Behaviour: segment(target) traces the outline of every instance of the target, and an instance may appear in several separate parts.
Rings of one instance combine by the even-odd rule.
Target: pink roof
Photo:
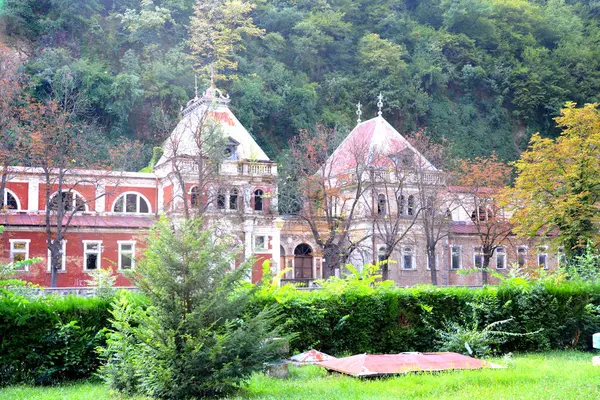
[[[75,215],[71,221],[70,226],[75,227],[119,228],[135,228],[146,229],[152,226],[156,221],[154,216],[137,216],[114,215],[110,216],[90,215]],[[45,215],[37,214],[11,214],[0,214],[0,225],[11,226],[45,226]]]
[[[410,372],[425,371],[436,371],[466,369],[480,369],[488,366],[486,362],[456,353],[446,352],[438,353],[410,353],[375,355],[363,354],[321,362],[316,364],[330,370],[358,377],[369,376],[377,376],[393,374],[402,374]]]
[[[356,167],[358,163],[367,160],[370,165],[383,164],[390,163],[388,156],[400,153],[407,149],[411,150],[415,155],[415,161],[420,161],[424,168],[428,170],[436,170],[434,166],[427,160],[395,129],[382,117],[375,117],[375,118],[359,123],[349,134],[328,159],[326,163],[331,169],[331,174],[334,175],[346,172]]]

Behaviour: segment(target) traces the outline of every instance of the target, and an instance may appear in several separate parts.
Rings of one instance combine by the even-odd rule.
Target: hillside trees
[[[21,160],[20,148],[23,144],[23,133],[19,124],[22,105],[25,101],[24,84],[23,80],[24,76],[18,71],[19,65],[17,54],[13,52],[5,46],[0,43],[0,211],[9,206],[5,201],[5,194],[6,184],[10,177],[9,167]]]
[[[140,0],[49,2],[7,0],[1,17],[6,28],[6,41],[29,56],[26,68],[38,99],[44,98],[54,73],[67,66],[80,82],[80,89],[88,95],[91,113],[85,117],[88,123],[95,121],[110,138],[126,136],[142,139],[150,148],[164,139],[159,121],[163,112],[172,120],[177,120],[179,107],[192,96],[193,74],[190,55],[201,69],[214,62],[218,75],[226,74],[238,77],[222,84],[232,95],[232,106],[244,125],[251,129],[271,157],[284,149],[292,136],[321,122],[330,127],[352,126],[354,104],[360,99],[364,104],[381,90],[388,100],[385,111],[391,123],[404,134],[425,127],[435,141],[449,140],[452,155],[467,158],[497,154],[501,160],[514,160],[526,146],[532,132],[539,131],[543,137],[555,137],[558,133],[552,121],[567,99],[581,104],[596,101],[600,90],[600,52],[597,45],[600,29],[595,22],[596,6],[588,2],[515,0],[507,1],[442,0],[412,1],[391,0],[339,2],[244,1]],[[226,6],[235,13],[223,13]]]
[[[553,234],[556,246],[563,246],[568,257],[581,254],[589,239],[598,244],[598,237],[600,216],[598,204],[600,197],[600,161],[598,155],[598,149],[600,145],[600,112],[597,104],[588,104],[578,109],[574,102],[568,102],[562,110],[561,115],[555,119],[563,133],[555,140],[544,138],[539,134],[533,135],[528,149],[515,164],[518,174],[514,187],[509,193],[516,233],[526,236]]]

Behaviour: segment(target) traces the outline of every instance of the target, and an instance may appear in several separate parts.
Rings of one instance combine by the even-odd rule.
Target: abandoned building
[[[206,206],[205,214],[221,232],[233,236],[242,250],[239,259],[255,258],[251,281],[261,279],[263,262],[270,258],[274,271],[286,270],[283,281],[311,285],[314,280],[341,272],[324,270],[324,256],[305,220],[298,216],[278,214],[277,164],[268,157],[228,107],[229,98],[211,85],[200,97],[197,93],[182,111],[182,118],[163,146],[164,153],[151,172],[126,172],[91,170],[71,170],[62,191],[53,183],[49,188],[40,168],[11,167],[1,204],[0,224],[6,228],[0,238],[3,257],[0,262],[10,262],[36,257],[44,260],[19,271],[19,278],[46,287],[50,285],[50,260],[46,237],[48,223],[54,230],[57,222],[45,217],[59,205],[64,208],[70,218],[60,254],[57,287],[74,288],[86,286],[90,271],[111,267],[118,273],[117,286],[131,286],[121,272],[134,267],[143,250],[144,235],[161,214],[179,217],[192,213],[187,208]],[[385,224],[393,220],[396,229],[391,235],[403,235],[394,245],[385,270],[385,277],[402,286],[432,282],[423,222],[416,214],[418,205],[429,200],[423,198],[418,185],[425,183],[442,194],[445,229],[436,242],[435,259],[438,283],[442,285],[481,285],[481,273],[460,273],[483,265],[483,252],[475,222],[486,218],[487,209],[472,210],[462,202],[460,206],[449,206],[457,200],[469,197],[461,188],[446,186],[436,168],[384,119],[381,110],[375,118],[359,122],[328,160],[324,167],[339,180],[355,167],[350,154],[357,143],[366,150],[369,162],[377,164],[381,156],[408,171],[418,169],[418,180],[410,172],[403,177],[402,192],[397,191],[397,181],[380,179],[357,202],[357,216],[349,237],[364,238],[346,261],[357,266],[382,260],[392,237]],[[507,235],[490,260],[489,268],[502,272],[514,263],[556,268],[561,257],[541,242],[524,242]],[[203,162],[200,147],[196,133],[201,129],[213,129],[224,141],[219,148],[224,152],[214,176],[204,182],[199,164]],[[205,185],[209,180],[219,182],[218,188]],[[390,171],[390,165],[386,164],[378,170]],[[344,205],[340,203],[338,213],[345,213]]]

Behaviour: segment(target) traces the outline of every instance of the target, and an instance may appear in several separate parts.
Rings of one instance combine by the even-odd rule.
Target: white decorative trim
[[[111,207],[111,212],[121,214],[130,214],[145,215],[152,214],[153,212],[151,203],[146,196],[139,192],[133,191],[128,191],[120,194],[114,201]],[[123,205],[123,211],[119,212],[115,211],[115,209],[117,202],[128,194],[134,194],[139,196],[136,201],[136,208],[139,212],[126,212],[126,200],[123,200],[124,204]],[[146,201],[148,208],[148,213],[139,213],[140,207],[140,197]]]

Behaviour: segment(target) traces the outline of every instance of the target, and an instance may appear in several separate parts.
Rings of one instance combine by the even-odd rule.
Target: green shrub
[[[249,299],[257,288],[245,283],[251,265],[248,261],[232,271],[231,264],[235,256],[225,238],[216,238],[213,231],[204,227],[200,221],[186,220],[175,229],[166,219],[161,219],[150,232],[145,257],[137,265],[131,279],[148,298],[148,308],[137,307],[124,297],[114,303],[112,326],[107,336],[107,347],[100,350],[104,361],[100,374],[111,387],[125,393],[169,399],[184,399],[227,394],[233,392],[255,372],[262,369],[265,362],[280,359],[285,339],[280,337],[279,321],[275,306],[266,307],[253,314],[246,312]]]
[[[406,289],[381,286],[347,285],[341,290],[338,284],[335,290],[324,289],[312,292],[298,291],[291,287],[264,289],[255,300],[255,305],[260,308],[275,303],[280,305],[285,316],[285,331],[298,334],[291,347],[299,351],[314,347],[330,354],[389,353],[409,351],[436,351],[445,347],[440,342],[440,332],[453,332],[459,336],[479,335],[485,327],[498,321],[505,321],[500,329],[513,335],[488,334],[481,352],[486,353],[485,345],[498,352],[575,348],[585,350],[591,348],[591,334],[600,331],[600,285],[578,282],[528,281],[515,279],[498,286],[478,289],[424,286]]]
[[[39,384],[52,384],[62,381],[89,377],[97,368],[99,363],[94,348],[103,342],[102,330],[108,323],[110,300],[98,298],[84,298],[72,296],[64,297],[56,297],[52,296],[29,299],[5,291],[0,294],[0,378],[0,385],[4,385],[25,382]]]

